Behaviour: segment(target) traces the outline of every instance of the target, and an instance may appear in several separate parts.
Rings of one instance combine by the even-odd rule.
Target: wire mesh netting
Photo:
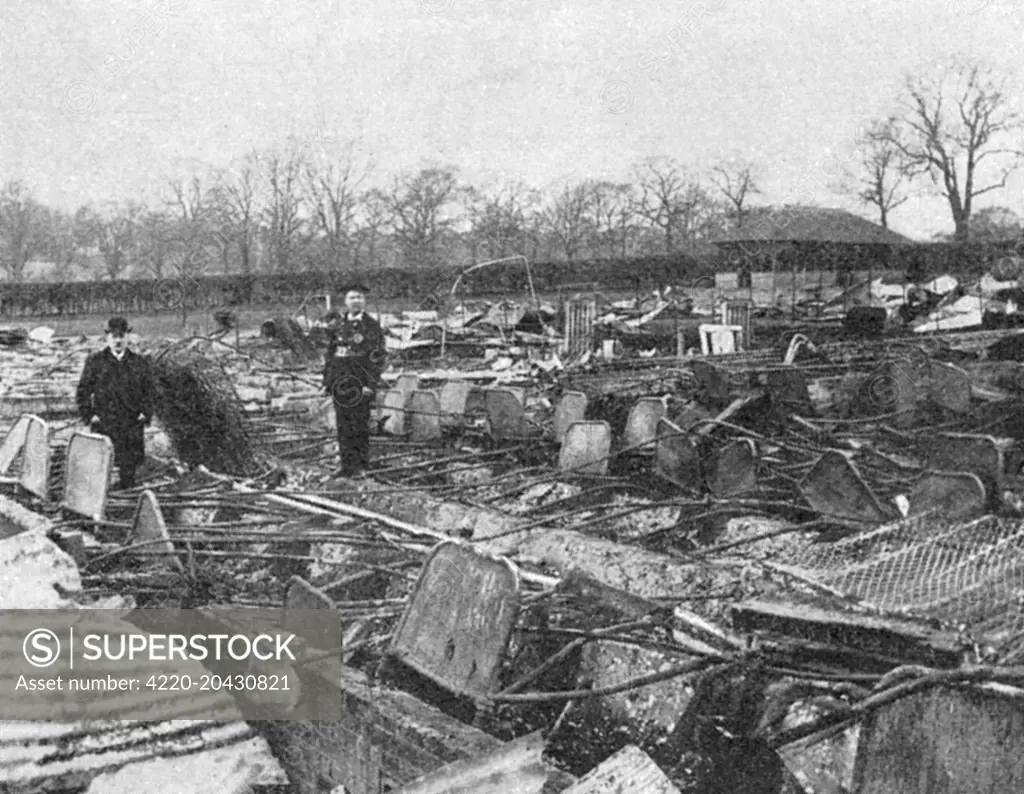
[[[812,544],[779,561],[802,571],[811,579],[879,611],[935,619],[951,627],[962,628],[994,645],[1005,662],[1024,655],[1024,555],[1024,520],[987,517],[965,523],[945,520],[932,514],[907,520],[828,544]]]

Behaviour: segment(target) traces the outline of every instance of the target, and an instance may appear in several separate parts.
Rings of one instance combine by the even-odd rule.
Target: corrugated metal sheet
[[[75,787],[89,785],[102,774],[109,784],[131,782],[137,794],[155,794],[175,791],[225,794],[218,780],[206,776],[167,778],[171,769],[203,769],[208,763],[222,768],[225,763],[238,774],[254,778],[258,775],[276,775],[283,781],[284,777],[264,741],[246,723],[239,721],[221,723],[204,720],[176,720],[153,723],[133,721],[107,721],[95,723],[0,722],[0,788],[5,791],[32,791],[38,788]]]
[[[90,794],[196,794],[231,794],[248,790],[252,782],[283,783],[287,780],[265,741],[242,720],[228,693],[208,693],[201,697],[154,691],[143,700],[133,692],[133,713],[117,698],[109,699],[111,719],[66,721],[0,721],[0,791],[16,794],[66,787],[89,787]],[[0,519],[23,531],[0,540],[0,609],[74,608],[66,595],[80,590],[80,576],[73,560],[46,537],[47,520],[0,496]],[[138,631],[112,610],[109,621],[127,632]],[[177,673],[203,674],[203,666],[191,662],[192,671],[179,663]],[[0,715],[11,716],[10,701],[0,704]],[[0,680],[1,692],[12,692],[13,682]],[[220,717],[222,721],[189,719],[185,717]],[[166,719],[169,714],[183,719]]]
[[[144,763],[145,794],[192,794],[200,789],[218,794],[248,794],[261,785],[278,785],[287,783],[286,777],[277,766],[267,767],[264,762],[267,752],[263,739],[253,738],[243,742],[218,749],[206,749],[201,753],[173,758],[153,758]],[[94,779],[86,794],[140,794],[140,769],[133,764],[114,772],[105,773]]]

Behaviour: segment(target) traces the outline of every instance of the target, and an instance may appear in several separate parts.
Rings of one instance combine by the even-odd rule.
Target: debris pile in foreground
[[[965,791],[966,772],[1005,791],[1021,784],[1009,726],[1019,720],[1021,637],[1018,549],[1022,542],[1019,364],[982,360],[1001,335],[984,332],[923,341],[850,341],[718,356],[585,363],[542,376],[531,366],[408,366],[387,376],[393,388],[380,398],[370,478],[333,479],[330,417],[313,372],[272,360],[268,348],[215,345],[170,361],[193,372],[229,373],[206,379],[207,406],[229,412],[249,452],[245,471],[212,450],[188,460],[188,417],[161,419],[180,460],[155,461],[144,493],[106,495],[104,524],[70,511],[58,466],[49,499],[29,501],[15,483],[8,492],[61,525],[42,530],[75,555],[81,574],[80,600],[130,598],[139,606],[311,605],[336,612],[346,640],[306,667],[305,683],[343,687],[353,707],[335,726],[310,733],[283,723],[257,726],[301,791],[328,780],[349,790],[442,791],[445,780],[462,780],[468,792],[501,775],[515,791],[601,791],[615,778],[636,791],[886,791],[934,773],[941,736],[957,735],[961,767],[946,767]],[[66,441],[67,428],[51,437],[54,448]],[[12,454],[7,474],[22,475]]]

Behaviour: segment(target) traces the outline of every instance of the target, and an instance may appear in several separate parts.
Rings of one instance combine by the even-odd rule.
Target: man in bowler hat
[[[128,348],[127,335],[132,331],[124,317],[112,317],[105,328],[107,347],[88,356],[77,388],[76,399],[79,416],[91,431],[106,435],[111,439],[114,450],[114,462],[118,469],[120,489],[135,488],[135,472],[144,459],[144,429],[152,420],[154,405],[154,390],[152,374],[148,363],[144,358]]]
[[[359,283],[348,288],[345,295],[345,312],[332,324],[323,373],[325,390],[332,396],[335,411],[341,472],[345,476],[355,476],[369,465],[370,415],[376,392],[382,384],[380,376],[386,362],[386,348],[383,332],[378,322],[365,311],[366,288]]]

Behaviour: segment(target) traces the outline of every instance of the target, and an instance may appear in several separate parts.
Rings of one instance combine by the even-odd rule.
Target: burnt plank
[[[733,627],[740,631],[775,633],[805,640],[881,654],[901,659],[906,663],[915,663],[941,667],[958,666],[962,644],[955,634],[932,629],[918,622],[838,611],[810,605],[793,605],[756,600],[751,600],[732,607]]]

